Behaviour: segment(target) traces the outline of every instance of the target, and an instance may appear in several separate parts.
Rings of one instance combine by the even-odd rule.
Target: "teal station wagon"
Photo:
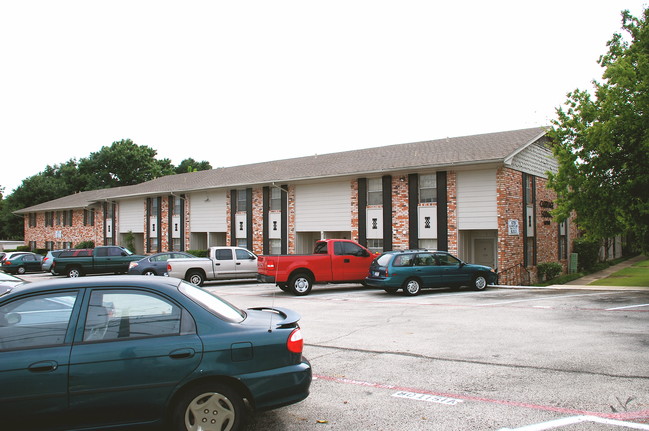
[[[488,284],[496,284],[497,276],[494,270],[487,266],[466,263],[445,251],[413,250],[404,250],[386,252],[377,257],[372,263],[369,270],[369,274],[365,281],[367,285],[384,289],[387,293],[395,293],[401,288],[406,295],[416,295],[420,293],[422,288],[441,287],[452,287],[469,286],[476,290],[484,290]]]
[[[156,429],[185,430],[240,430],[244,428],[248,411],[273,409],[303,400],[308,396],[312,375],[310,363],[302,356],[303,341],[297,312],[277,307],[242,310],[187,282],[171,278],[136,276],[106,276],[37,282],[19,286],[0,296],[0,429],[7,430],[40,430],[114,429],[128,425],[157,424]]]

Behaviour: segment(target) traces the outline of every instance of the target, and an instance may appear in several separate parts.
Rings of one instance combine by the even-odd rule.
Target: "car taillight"
[[[168,264],[167,267],[167,272],[170,272],[172,269],[171,264]]]
[[[299,327],[292,331],[292,332],[288,338],[287,343],[287,348],[290,352],[295,353],[301,354],[303,350],[303,344],[304,344],[301,330]]]

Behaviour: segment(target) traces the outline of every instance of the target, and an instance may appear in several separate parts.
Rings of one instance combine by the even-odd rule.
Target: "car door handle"
[[[173,351],[168,355],[173,359],[180,359],[189,358],[193,357],[195,353],[194,349],[188,348],[184,348],[186,349],[178,349]]]
[[[237,262],[236,265],[241,265],[241,263],[239,262]]]
[[[37,362],[32,364],[28,366],[29,371],[34,372],[44,372],[55,371],[58,367],[58,363],[54,361],[40,361],[42,362]]]
[[[343,262],[346,263],[350,263],[350,259],[344,259]]]

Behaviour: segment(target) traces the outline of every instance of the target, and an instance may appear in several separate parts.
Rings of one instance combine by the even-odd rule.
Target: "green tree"
[[[201,171],[206,170],[210,170],[213,168],[209,162],[205,161],[198,162],[192,158],[187,158],[182,161],[175,169],[175,173],[178,174]]]
[[[559,163],[558,173],[549,176],[549,186],[557,192],[558,198],[555,214],[559,219],[565,219],[573,210],[577,215],[577,222],[590,239],[602,239],[618,234],[633,233],[643,251],[649,251],[649,9],[645,9],[641,18],[636,18],[627,11],[622,11],[622,27],[624,34],[616,33],[607,45],[609,51],[598,59],[598,64],[605,69],[601,82],[593,81],[594,92],[576,90],[568,94],[564,106],[557,109],[557,116],[549,133],[555,143],[554,151]]]
[[[107,188],[137,184],[163,176],[175,173],[173,165],[169,159],[156,160],[157,151],[147,146],[138,146],[129,139],[113,142],[110,147],[104,146],[100,151],[93,153],[87,158],[79,160],[79,173],[88,181],[87,190]]]

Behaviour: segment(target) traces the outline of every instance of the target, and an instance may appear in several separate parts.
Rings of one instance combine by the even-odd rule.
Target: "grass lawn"
[[[610,286],[649,287],[649,258],[645,258],[645,259],[628,268],[619,271],[605,278],[590,283],[591,285]]]

